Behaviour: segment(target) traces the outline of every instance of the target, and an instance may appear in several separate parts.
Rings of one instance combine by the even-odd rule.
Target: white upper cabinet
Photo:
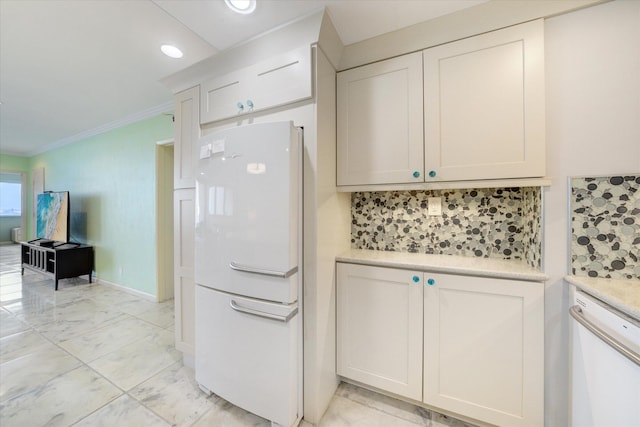
[[[426,181],[441,180],[445,181],[537,177],[545,176],[545,106],[543,21],[539,20],[424,50],[424,109]]]
[[[201,123],[203,124],[231,118],[244,114],[267,109],[311,98],[313,94],[312,85],[311,48],[306,46],[282,54],[256,64],[210,80],[201,84]]]
[[[420,52],[341,72],[337,78],[337,185],[354,185],[417,182],[423,182],[422,56]]]
[[[196,151],[200,134],[199,111],[199,88],[196,86],[175,95],[174,132],[174,189],[195,187],[195,168],[197,159],[197,155]]]
[[[420,53],[414,53],[338,73],[337,113],[338,133],[337,185],[344,186],[391,184],[408,184],[543,177],[545,173],[544,21],[538,20],[427,49]]]

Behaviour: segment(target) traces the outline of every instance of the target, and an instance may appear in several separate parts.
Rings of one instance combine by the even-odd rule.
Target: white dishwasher
[[[622,314],[600,301],[576,289],[570,313],[572,320],[572,371],[571,422],[573,427],[640,427],[640,323]]]

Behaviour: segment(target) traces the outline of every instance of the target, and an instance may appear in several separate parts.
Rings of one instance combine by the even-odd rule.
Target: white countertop
[[[357,264],[425,271],[507,279],[542,282],[548,280],[548,276],[537,269],[530,267],[521,261],[447,255],[434,255],[400,252],[352,249],[336,257],[336,261]]]
[[[618,310],[640,321],[640,281],[609,279],[578,276],[566,276],[565,281],[576,286],[580,289],[608,304]]]

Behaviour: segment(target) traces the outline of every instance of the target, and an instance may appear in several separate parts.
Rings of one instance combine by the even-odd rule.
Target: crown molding
[[[76,142],[120,128],[129,124],[135,123],[161,114],[174,111],[174,101],[170,101],[129,115],[105,124],[53,142],[45,145],[36,150],[23,155],[23,157],[30,157],[63,147],[69,144]]]

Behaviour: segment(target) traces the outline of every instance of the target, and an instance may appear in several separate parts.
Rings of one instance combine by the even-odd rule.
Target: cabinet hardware
[[[419,276],[413,276],[412,278],[413,282],[418,283],[420,280]]]
[[[427,281],[427,284],[432,286],[435,285],[435,280],[431,278],[430,277]]]
[[[420,177],[420,172],[418,171],[414,171],[413,173],[413,177],[417,178]]]
[[[432,170],[431,170],[428,175],[432,178],[436,176],[436,171]]]

